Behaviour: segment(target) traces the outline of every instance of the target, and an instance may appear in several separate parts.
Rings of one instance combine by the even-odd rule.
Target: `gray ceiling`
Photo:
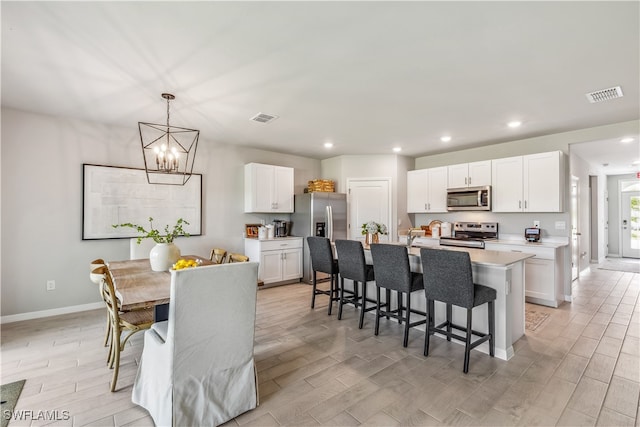
[[[2,2],[2,106],[135,128],[138,121],[164,123],[167,106],[159,94],[169,91],[177,96],[171,105],[171,124],[200,129],[202,144],[236,144],[319,158],[348,154],[386,154],[399,145],[403,155],[417,156],[639,119],[640,31],[639,2],[134,2]],[[591,105],[585,93],[621,85],[625,97]],[[280,116],[268,125],[248,120],[259,112]],[[638,154],[638,134],[630,150],[621,156],[625,163]],[[518,119],[524,123],[519,129],[509,129],[505,122]],[[618,141],[599,141],[602,151],[595,157],[609,153],[605,146]],[[439,141],[444,133],[453,136],[449,143]],[[327,140],[335,144],[330,151],[322,146]]]

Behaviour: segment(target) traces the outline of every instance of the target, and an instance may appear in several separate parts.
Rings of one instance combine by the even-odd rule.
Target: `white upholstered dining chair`
[[[247,262],[197,267],[171,272],[171,289],[168,321],[155,323],[145,334],[143,350],[136,379],[133,386],[132,401],[148,410],[157,426],[218,425],[256,407],[258,403],[257,384],[253,350],[256,308],[258,262]]]

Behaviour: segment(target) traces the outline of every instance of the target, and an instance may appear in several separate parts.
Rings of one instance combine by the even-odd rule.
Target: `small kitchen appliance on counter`
[[[440,245],[445,246],[452,246],[476,248],[484,249],[484,242],[488,240],[496,240],[498,237],[498,223],[490,222],[483,223],[477,222],[456,222],[453,226],[454,235],[451,237],[440,237]]]
[[[291,221],[275,220],[273,221],[274,227],[275,238],[281,237],[285,237],[289,236],[291,227]]]
[[[529,242],[540,242],[541,234],[541,230],[538,228],[526,228],[525,231],[524,236],[526,241]]]

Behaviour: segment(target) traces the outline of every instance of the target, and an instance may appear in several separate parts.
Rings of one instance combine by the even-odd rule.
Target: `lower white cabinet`
[[[529,302],[557,308],[564,299],[563,248],[563,246],[557,247],[546,247],[523,243],[499,243],[485,242],[485,250],[509,251],[535,254],[535,258],[530,258],[525,261],[525,299]]]
[[[296,237],[287,237],[268,240],[245,239],[245,254],[253,261],[259,261],[259,267],[258,278],[266,284],[284,282],[299,281],[302,276],[302,238]]]

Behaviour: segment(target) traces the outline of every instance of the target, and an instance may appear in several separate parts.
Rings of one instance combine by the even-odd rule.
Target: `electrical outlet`
[[[55,290],[56,286],[55,284],[55,280],[48,280],[46,283],[46,287],[47,291],[50,291]]]
[[[536,220],[533,221],[533,226],[536,228],[540,228],[540,221]]]

